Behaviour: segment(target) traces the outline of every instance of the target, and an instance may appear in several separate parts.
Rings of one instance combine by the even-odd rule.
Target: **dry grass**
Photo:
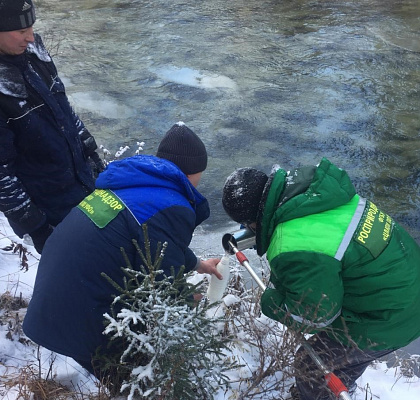
[[[19,370],[17,374],[3,382],[6,389],[13,390],[17,393],[16,398],[24,400],[54,400],[75,399],[79,399],[75,393],[59,383],[58,383],[51,379],[45,379],[39,378],[38,371],[32,366],[28,366]]]
[[[7,367],[3,365],[7,371],[0,378],[0,395],[7,399],[7,392],[14,398],[22,400],[110,400],[110,396],[107,393],[105,386],[98,384],[98,391],[94,394],[85,394],[80,388],[69,388],[54,380],[52,373],[52,365],[54,360],[51,361],[49,368],[47,372],[43,372],[41,368],[40,353],[38,350],[38,365],[27,365],[21,368]],[[6,292],[0,295],[0,325],[6,326],[6,338],[12,341],[16,341],[28,346],[28,353],[30,350],[29,346],[35,346],[32,342],[25,337],[21,328],[24,313],[29,303],[20,296],[13,296],[10,292]]]
[[[19,297],[13,295],[9,292],[8,291],[0,295],[0,310],[4,310],[6,314],[12,311],[16,311],[22,308],[26,308],[28,306],[28,302],[22,298],[22,294],[21,293]]]
[[[24,343],[29,341],[24,337],[22,330],[21,325],[23,318],[20,314],[18,310],[26,309],[28,303],[23,299],[21,294],[19,297],[14,296],[9,292],[4,292],[0,297],[0,324],[7,326],[7,330],[6,337],[10,340],[14,340],[14,338],[17,338],[19,342]]]
[[[15,398],[21,400],[111,400],[111,396],[107,392],[104,386],[98,383],[97,393],[87,393],[80,388],[74,387],[68,387],[56,381],[52,375],[50,377],[51,367],[46,378],[42,378],[38,366],[32,365],[28,365],[11,373],[8,371],[7,375],[0,377],[0,387],[3,387],[2,393],[9,393]]]

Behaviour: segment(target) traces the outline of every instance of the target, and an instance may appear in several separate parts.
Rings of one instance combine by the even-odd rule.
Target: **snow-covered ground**
[[[32,343],[26,341],[24,336],[19,330],[19,322],[23,320],[25,308],[11,316],[12,323],[0,325],[0,399],[19,400],[19,385],[13,386],[13,379],[19,375],[21,371],[30,368],[34,371],[39,371],[39,365],[45,375],[49,372],[54,380],[72,388],[86,392],[93,392],[97,391],[96,380],[71,359],[51,352],[45,349],[40,349]],[[369,399],[392,400],[418,400],[420,396],[420,379],[416,376],[409,378],[403,377],[399,368],[387,367],[386,362],[378,362],[367,370],[358,382],[358,389],[355,400]],[[0,250],[0,296],[7,292],[14,297],[22,296],[25,301],[30,299],[36,274],[39,256],[33,247],[25,244],[27,251],[27,267],[22,267],[19,252],[14,253],[6,250]],[[213,256],[222,253],[221,238],[224,232],[208,232],[200,228],[193,239],[192,248],[201,256]],[[24,243],[14,235],[4,216],[0,212],[0,249],[7,248],[10,239],[17,243]],[[245,348],[237,348],[237,358],[246,360],[248,368],[253,365],[252,359],[254,356],[256,365],[258,353],[246,352]],[[215,400],[236,399],[235,395],[230,391],[226,393],[221,389]],[[249,373],[249,371],[239,370],[229,374],[232,380]]]

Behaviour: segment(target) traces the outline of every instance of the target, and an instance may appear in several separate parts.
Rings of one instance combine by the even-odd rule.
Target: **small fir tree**
[[[238,366],[232,357],[228,357],[230,339],[221,335],[217,329],[223,318],[208,316],[209,305],[205,302],[194,303],[193,294],[199,292],[202,282],[195,285],[188,283],[182,267],[178,274],[166,276],[160,268],[167,244],[159,245],[154,261],[152,260],[146,225],[143,227],[145,242],[145,255],[135,240],[132,241],[144,264],[135,269],[131,265],[124,250],[122,250],[128,266],[123,269],[125,275],[123,288],[106,276],[120,294],[113,301],[110,314],[105,315],[107,323],[104,333],[110,335],[111,341],[122,343],[121,350],[114,360],[107,360],[110,365],[114,362],[124,378],[120,385],[120,392],[126,394],[128,398],[186,400],[213,399],[214,393],[222,386],[229,386],[229,381],[225,372]]]

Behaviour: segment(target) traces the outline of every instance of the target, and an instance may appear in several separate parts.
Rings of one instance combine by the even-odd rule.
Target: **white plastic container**
[[[230,261],[229,254],[224,254],[221,260],[216,267],[217,269],[223,277],[223,280],[219,280],[215,275],[211,275],[210,281],[207,293],[207,296],[210,302],[211,303],[216,302],[221,300],[225,291],[230,278],[230,274],[229,261]]]

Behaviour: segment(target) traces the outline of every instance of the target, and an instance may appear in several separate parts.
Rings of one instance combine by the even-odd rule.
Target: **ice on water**
[[[101,92],[95,92],[92,91],[88,92],[75,92],[68,95],[71,104],[77,111],[81,110],[91,112],[105,118],[114,119],[122,119],[129,118],[135,115],[136,111],[128,106],[117,101],[111,97]]]
[[[167,66],[157,68],[153,71],[161,80],[199,88],[208,89],[223,88],[225,89],[236,90],[236,83],[228,77],[207,71],[200,71],[187,67],[178,67],[169,65]]]

